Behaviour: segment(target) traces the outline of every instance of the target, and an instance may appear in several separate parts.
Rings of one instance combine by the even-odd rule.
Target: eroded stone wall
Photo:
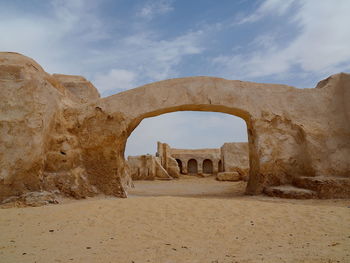
[[[170,151],[170,155],[175,159],[177,159],[181,161],[182,165],[182,174],[186,174],[190,173],[188,168],[188,164],[190,160],[195,160],[197,164],[197,173],[200,174],[208,174],[203,167],[203,164],[206,160],[211,162],[212,168],[213,168],[211,173],[209,174],[216,174],[218,171],[218,165],[221,158],[220,153],[220,149],[181,149],[171,148]]]
[[[58,80],[67,90],[73,94],[75,99],[80,103],[85,103],[91,101],[96,100],[100,98],[100,95],[98,91],[93,85],[93,84],[81,76],[66,75],[60,74],[53,74],[52,77]]]
[[[157,157],[150,155],[142,155],[138,156],[129,156],[128,159],[128,163],[130,170],[130,175],[133,180],[154,180],[158,178],[159,179],[172,179],[167,172],[160,163],[160,159]]]
[[[205,149],[180,149],[172,148],[167,144],[158,142],[158,150],[157,155],[163,157],[163,163],[165,163],[165,158],[171,157],[176,160],[181,174],[208,175],[217,175],[217,180],[230,181],[236,181],[243,180],[248,181],[249,177],[249,150],[248,143],[225,143],[221,148]]]
[[[248,180],[249,172],[249,150],[248,143],[226,143],[220,148],[221,152],[222,168],[222,172],[226,172],[237,173],[233,176],[241,179]],[[236,174],[239,173],[239,178]]]
[[[143,119],[170,112],[188,110],[222,112],[243,118],[248,125],[250,172],[247,190],[247,194],[259,194],[269,186],[290,184],[298,178],[305,177],[349,178],[350,174],[350,84],[350,75],[344,73],[336,74],[320,82],[314,89],[298,89],[284,85],[254,83],[207,77],[193,77],[168,80],[154,83],[104,98],[82,102],[56,78],[45,72],[35,61],[20,54],[4,52],[0,54],[0,199],[33,191],[40,191],[51,187],[59,189],[67,195],[81,197],[91,194],[102,193],[119,196],[126,196],[125,191],[129,178],[124,152],[127,138]],[[176,159],[168,159],[166,168],[177,167]]]

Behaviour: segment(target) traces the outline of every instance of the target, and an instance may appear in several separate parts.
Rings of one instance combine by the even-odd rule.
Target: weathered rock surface
[[[160,163],[161,165],[167,172],[172,178],[179,178],[180,174],[180,169],[177,162],[171,155],[171,149],[169,145],[165,143],[158,142],[157,145],[157,157],[159,157]]]
[[[56,114],[65,106],[70,104],[68,93],[62,85],[48,74],[35,62],[31,59],[15,53],[1,53],[0,58],[0,172],[0,201],[14,195],[20,195],[28,191],[39,191],[41,188],[46,158],[47,150],[49,146],[49,137]]]
[[[241,176],[242,179],[248,177],[249,171],[249,152],[248,143],[244,143],[244,142],[239,143],[235,142],[236,143],[224,143],[224,145],[220,148],[221,152],[221,157],[222,163],[223,165],[222,170],[226,172],[238,172]]]
[[[7,199],[3,200],[2,205],[2,207],[23,207],[30,206],[34,207],[46,205],[51,204],[58,204],[59,202],[57,199],[57,197],[54,192],[42,191],[40,192],[30,192],[23,194],[19,196],[14,196],[10,197]]]
[[[157,157],[150,155],[142,155],[138,156],[129,156],[128,159],[128,166],[129,164],[131,178],[134,180],[145,180],[166,179],[171,180],[172,178],[168,173],[162,166],[159,161]]]
[[[317,193],[318,198],[346,198],[350,196],[350,178],[338,177],[324,177],[320,176],[318,177],[298,177],[293,180],[293,184],[294,186],[311,190]]]
[[[238,181],[242,180],[242,176],[237,172],[221,172],[217,174],[216,179],[220,181]]]
[[[280,186],[274,186],[268,187],[264,189],[264,193],[270,196],[275,197],[285,198],[294,199],[309,199],[318,198],[317,193],[311,190],[299,188],[296,187],[291,185],[284,185]]]
[[[225,143],[222,147],[218,148],[188,149],[183,149],[173,148],[165,143],[158,142],[158,150],[157,155],[161,157],[162,163],[167,163],[165,160],[169,158],[175,159],[178,165],[181,174],[211,175],[220,172],[239,172],[244,178],[248,178],[249,168],[249,154],[248,143],[243,142],[239,143],[235,142],[231,143]]]
[[[78,198],[94,195],[100,191],[93,180],[89,180],[89,175],[84,164],[82,153],[85,147],[80,147],[80,138],[75,131],[77,122],[77,116],[75,108],[81,105],[76,96],[69,90],[56,78],[45,72],[36,62],[29,58],[16,53],[0,53],[0,183],[0,202],[12,196],[21,196],[29,192],[37,192],[42,190],[59,191],[65,195]],[[114,176],[118,178],[116,188],[120,187],[120,176]],[[123,191],[115,193],[123,196]],[[73,79],[78,78],[74,75]]]
[[[63,175],[70,178],[59,183],[61,189],[70,189],[64,185],[71,184],[73,177],[78,178],[76,186],[84,188],[76,192],[82,195],[100,193],[125,197],[129,177],[124,152],[127,138],[143,119],[170,112],[188,110],[222,112],[238,116],[246,121],[248,130],[250,167],[247,194],[261,194],[266,187],[292,184],[297,177],[336,177],[349,178],[350,172],[350,74],[336,74],[320,82],[315,89],[297,89],[286,85],[264,84],[208,77],[193,77],[156,82],[105,98],[90,100],[86,103],[77,102],[76,96],[56,78],[45,72],[35,61],[22,55],[14,53],[0,53],[0,200],[30,192],[44,190],[50,187],[59,188],[45,181],[46,177]],[[173,160],[167,163],[167,171],[171,170]],[[339,187],[347,187],[342,182]]]
[[[52,76],[56,79],[70,92],[74,95],[74,97],[78,102],[83,103],[99,99],[100,95],[97,89],[93,86],[91,82],[87,81],[84,77],[80,76],[67,75],[59,74],[53,74]]]

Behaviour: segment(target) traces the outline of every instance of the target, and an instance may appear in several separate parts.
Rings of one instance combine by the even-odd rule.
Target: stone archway
[[[250,112],[251,109],[249,92],[241,92],[246,88],[242,86],[243,82],[229,81],[223,79],[206,77],[194,77],[192,78],[176,79],[158,82],[114,95],[100,100],[94,105],[89,106],[85,111],[84,126],[87,135],[95,133],[98,138],[92,141],[88,139],[84,140],[85,134],[82,136],[86,150],[87,158],[84,158],[90,167],[89,172],[91,176],[103,181],[107,174],[118,177],[123,181],[126,173],[125,168],[124,152],[127,140],[131,133],[140,123],[143,119],[160,115],[166,113],[181,111],[199,111],[218,112],[230,114],[241,118],[245,120],[248,130],[248,138],[251,151],[250,158],[252,163],[259,163],[253,160],[257,158],[256,147],[254,147],[255,123]],[[255,177],[250,175],[253,193],[256,191],[256,185],[260,183],[255,181]],[[254,167],[259,168],[256,164],[250,170],[250,173],[259,175]],[[92,151],[101,151],[94,156],[99,158],[93,161]],[[96,123],[103,122],[102,126]],[[103,166],[105,171],[100,171]],[[91,141],[91,147],[88,145]],[[257,191],[261,192],[262,188]],[[99,128],[103,126],[103,130]]]
[[[209,159],[205,159],[203,162],[202,166],[203,168],[203,173],[206,174],[213,174],[213,162]]]
[[[193,77],[167,80],[153,83],[104,98],[94,98],[85,102],[76,99],[57,78],[47,73],[34,61],[27,57],[14,53],[0,53],[3,58],[0,62],[2,77],[6,84],[1,86],[4,95],[1,99],[6,118],[2,120],[2,131],[6,142],[3,146],[1,167],[0,200],[10,196],[40,189],[50,189],[44,183],[51,177],[67,181],[63,184],[67,193],[74,192],[80,197],[100,193],[126,197],[125,188],[128,178],[128,169],[124,156],[126,142],[129,136],[143,119],[177,111],[203,111],[220,112],[235,115],[245,120],[248,132],[249,156],[250,167],[248,184],[246,190],[246,194],[259,194],[269,186],[292,184],[301,177],[327,176],[348,178],[350,163],[349,157],[350,111],[348,104],[344,103],[349,97],[350,74],[340,73],[323,80],[313,89],[298,89],[285,85],[256,83],[210,77]],[[82,192],[78,193],[75,189],[81,185]],[[11,114],[13,108],[17,114]],[[83,77],[79,81],[83,80],[90,85]],[[33,142],[29,145],[22,142]],[[335,197],[334,193],[329,195]]]
[[[206,174],[212,174],[214,172],[213,161],[208,159],[205,159],[203,162],[203,173]]]
[[[82,106],[78,109],[79,123],[78,135],[82,149],[82,158],[90,178],[95,183],[106,193],[111,193],[115,191],[109,182],[114,181],[116,185],[121,184],[127,179],[127,174],[124,156],[126,142],[131,133],[140,123],[143,119],[177,111],[203,111],[227,113],[241,118],[246,121],[248,138],[250,167],[248,184],[246,190],[246,194],[261,194],[265,186],[284,184],[292,181],[294,175],[312,174],[313,170],[310,166],[308,152],[303,145],[304,136],[302,127],[297,125],[282,115],[284,111],[288,111],[289,104],[285,102],[285,94],[291,91],[290,87],[282,85],[265,84],[237,81],[208,77],[192,77],[180,79],[174,79],[153,83],[101,99],[92,104]],[[279,135],[283,133],[283,138]]]
[[[197,160],[193,159],[190,159],[188,162],[187,168],[188,170],[188,174],[198,174],[198,164]]]

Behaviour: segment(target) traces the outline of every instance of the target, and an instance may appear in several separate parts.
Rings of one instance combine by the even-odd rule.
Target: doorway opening
[[[129,195],[161,195],[200,196],[213,195],[214,196],[244,194],[246,183],[240,179],[238,183],[231,180],[228,175],[238,173],[245,173],[246,178],[249,171],[249,156],[247,127],[244,120],[229,114],[208,112],[190,112],[169,113],[144,119],[133,132],[127,141],[125,154],[129,155],[127,159],[130,169],[130,174],[134,181],[135,189],[128,189]],[[232,184],[239,186],[239,190],[232,188]],[[147,170],[147,176],[139,173]],[[219,176],[225,172],[225,179]]]
[[[179,167],[180,173],[183,173],[182,162],[180,159],[176,159],[176,163],[177,162]]]
[[[206,174],[213,174],[213,162],[209,159],[205,159],[203,162],[203,173]]]
[[[198,162],[194,159],[190,159],[188,162],[188,174],[198,174]]]

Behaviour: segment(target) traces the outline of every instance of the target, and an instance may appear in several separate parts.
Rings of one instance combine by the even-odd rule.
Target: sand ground
[[[261,196],[253,197],[243,195],[245,182],[218,182],[211,178],[187,178],[174,181],[135,181],[135,188],[130,191],[128,199],[101,197],[79,201],[63,200],[61,204],[38,207],[0,209],[0,263],[21,262],[119,262],[123,263],[160,262],[216,262],[350,262],[350,200],[288,200]]]

